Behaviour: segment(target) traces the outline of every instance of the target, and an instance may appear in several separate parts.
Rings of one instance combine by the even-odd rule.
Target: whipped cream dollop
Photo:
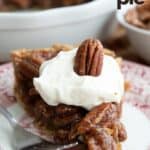
[[[106,55],[104,55],[103,66],[102,71],[100,75],[96,77],[92,76],[81,76],[74,72],[74,61],[77,50],[78,49],[73,49],[73,50],[65,52],[61,52],[55,57],[54,58],[43,63],[40,68],[40,74],[38,78],[34,78],[33,81],[35,89],[37,90],[43,99],[48,105],[52,105],[55,106],[61,103],[62,104],[72,105],[76,106],[80,106],[88,110],[89,110],[98,105],[104,102],[120,102],[122,98],[124,91],[124,82],[123,77],[118,64],[114,58],[110,56]]]

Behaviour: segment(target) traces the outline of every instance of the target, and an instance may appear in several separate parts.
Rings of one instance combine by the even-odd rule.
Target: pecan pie
[[[72,46],[56,45],[50,48],[46,49],[27,50],[25,49],[14,51],[12,54],[12,59],[14,67],[16,80],[15,85],[15,95],[17,99],[22,105],[25,109],[29,115],[33,117],[36,125],[46,133],[50,138],[52,143],[60,144],[64,144],[73,142],[77,140],[86,144],[86,149],[93,150],[121,150],[121,142],[125,140],[127,137],[125,129],[123,125],[120,121],[122,107],[123,101],[119,103],[115,102],[105,102],[95,107],[90,110],[88,110],[83,107],[79,106],[69,105],[61,103],[55,106],[49,105],[44,101],[42,97],[39,93],[35,88],[33,84],[33,78],[38,77],[39,75],[39,69],[42,63],[48,60],[52,60],[54,58],[63,50],[68,50],[72,49]],[[104,49],[99,41],[90,39],[82,43],[79,48],[76,56],[75,61],[74,69],[77,74],[88,75],[95,77],[101,74],[101,70],[103,62],[103,55],[110,55],[117,60],[114,53],[108,50]],[[97,68],[99,69],[94,70],[93,66]]]

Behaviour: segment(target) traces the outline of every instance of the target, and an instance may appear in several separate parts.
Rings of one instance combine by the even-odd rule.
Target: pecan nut
[[[102,127],[106,127],[107,124],[111,122],[114,122],[119,119],[119,105],[115,103],[104,103],[94,108],[84,117],[80,123],[79,128],[78,126],[78,131],[83,134],[89,131],[91,127],[95,126],[98,127],[98,126]]]
[[[89,39],[87,40],[86,40],[80,45],[75,58],[75,62],[74,69],[77,74],[82,75],[87,75],[96,76],[100,75],[102,69],[103,61],[103,47],[100,41],[99,40]]]

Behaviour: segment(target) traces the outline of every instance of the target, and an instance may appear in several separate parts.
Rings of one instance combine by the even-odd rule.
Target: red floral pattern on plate
[[[12,64],[5,64],[7,65],[2,65],[0,68],[0,104],[5,105],[3,106],[8,107],[10,106],[16,102],[13,92],[13,86],[14,80],[13,69]]]
[[[142,65],[137,64],[125,61],[122,66],[122,71],[124,75],[125,79],[131,83],[131,88],[127,93],[126,91],[125,98],[126,102],[128,102],[132,104],[137,107],[146,114],[149,119],[150,119],[150,68],[146,67]]]

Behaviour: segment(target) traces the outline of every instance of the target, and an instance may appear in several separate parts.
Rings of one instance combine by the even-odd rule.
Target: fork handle
[[[15,127],[17,123],[17,122],[12,115],[6,108],[1,105],[0,106],[0,112],[8,121],[12,127]]]

